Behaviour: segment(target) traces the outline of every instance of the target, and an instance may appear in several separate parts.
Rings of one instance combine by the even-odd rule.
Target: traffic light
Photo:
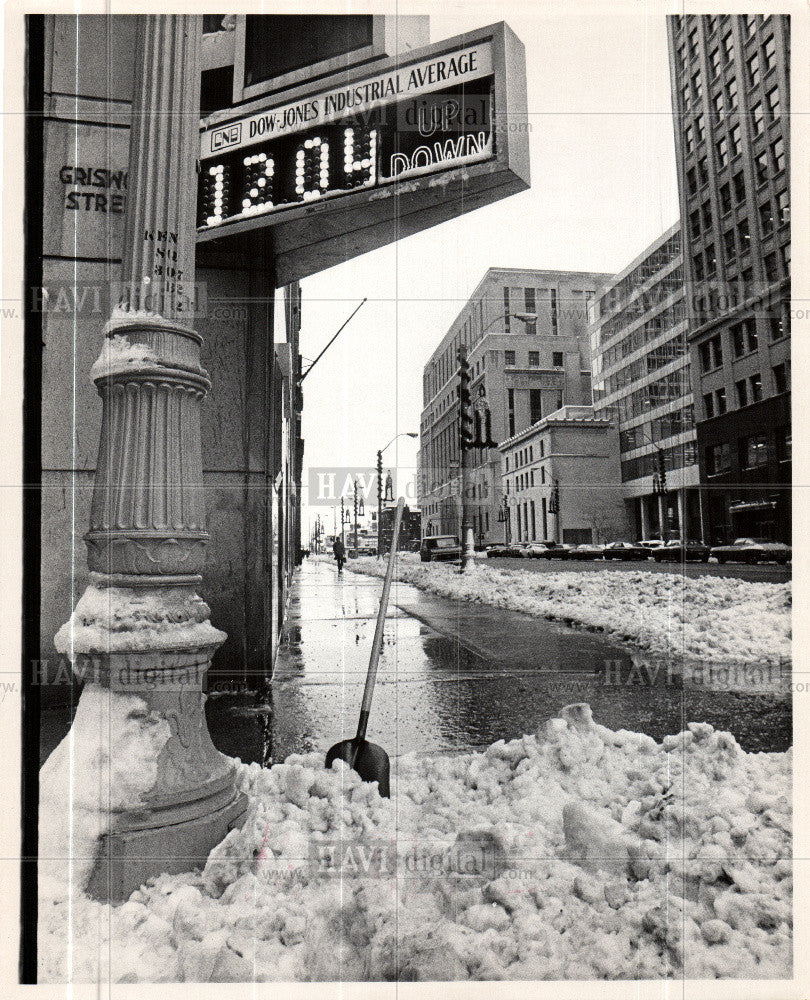
[[[666,475],[664,455],[663,450],[659,449],[657,453],[658,477],[658,491],[662,494],[666,493],[667,488],[666,483]]]
[[[458,387],[459,407],[459,448],[463,452],[474,447],[473,434],[473,418],[470,388],[470,370],[465,347],[461,347],[458,352],[460,382]]]

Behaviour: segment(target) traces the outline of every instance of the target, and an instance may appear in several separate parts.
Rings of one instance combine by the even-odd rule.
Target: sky
[[[643,4],[628,14],[606,13],[606,7],[580,4],[574,9],[530,3],[510,3],[506,19],[502,3],[443,3],[443,16],[430,16],[431,43],[505,18],[526,48],[531,188],[302,281],[301,354],[312,360],[364,296],[368,300],[304,383],[304,484],[311,468],[374,467],[377,451],[399,432],[419,431],[423,366],[488,268],[503,267],[619,272],[679,217],[665,22],[661,14],[646,15]],[[418,442],[402,437],[385,453],[385,465],[397,467],[399,483],[414,477]],[[306,538],[319,510],[332,530],[332,512],[305,505],[301,529]]]

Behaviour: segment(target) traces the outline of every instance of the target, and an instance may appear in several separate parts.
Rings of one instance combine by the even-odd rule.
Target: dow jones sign
[[[198,220],[199,239],[228,241],[255,228],[269,229],[275,253],[278,285],[296,279],[528,187],[528,140],[525,113],[525,70],[522,45],[503,23],[408,54],[407,61],[386,59],[371,71],[365,67],[313,87],[301,86],[281,99],[275,94],[243,108],[218,113],[202,122]]]

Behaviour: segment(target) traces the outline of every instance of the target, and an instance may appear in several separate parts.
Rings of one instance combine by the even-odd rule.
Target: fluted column
[[[200,410],[211,381],[200,363],[201,337],[194,330],[196,165],[199,149],[199,97],[202,18],[198,15],[141,15],[131,130],[127,227],[119,303],[107,325],[101,353],[91,372],[103,403],[102,424],[90,526],[86,540],[91,583],[54,643],[91,682],[85,684],[71,734],[43,767],[40,783],[49,802],[59,801],[67,767],[78,759],[92,760],[100,773],[73,777],[93,790],[64,803],[72,822],[66,834],[73,853],[84,852],[94,863],[76,866],[78,886],[101,898],[123,899],[150,876],[197,866],[245,813],[245,797],[236,791],[234,765],[214,748],[205,722],[203,684],[213,653],[227,636],[209,623],[209,608],[198,595],[206,549]],[[68,846],[52,842],[55,835],[41,815],[41,848],[57,859]],[[107,712],[99,749],[99,711]],[[87,829],[102,834],[85,843]]]

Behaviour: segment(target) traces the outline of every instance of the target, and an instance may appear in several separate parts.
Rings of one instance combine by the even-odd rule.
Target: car
[[[462,550],[456,535],[438,535],[436,536],[427,536],[422,539],[420,547],[420,558],[422,562],[426,562],[442,560],[453,560],[461,558]]]
[[[526,557],[531,558],[547,558],[549,551],[545,543],[533,542],[528,543],[522,554]]]
[[[652,539],[647,539],[639,540],[634,543],[636,546],[644,548],[651,554],[658,549],[662,548],[666,544],[663,539],[657,538]]]
[[[625,541],[616,541],[606,545],[603,551],[603,558],[607,560],[609,559],[630,560],[646,560],[649,555],[649,550],[641,546]]]
[[[487,558],[493,558],[506,556],[507,543],[496,543],[491,545],[487,546],[486,552]]]
[[[572,546],[566,543],[560,543],[553,540],[547,540],[541,543],[545,550],[541,556],[548,559],[555,558],[568,559]]]
[[[505,549],[505,555],[510,558],[523,557],[523,551],[526,547],[528,543],[522,542],[510,542]]]
[[[572,548],[568,554],[568,559],[579,560],[593,560],[603,558],[605,545],[594,543],[583,543]]]
[[[768,541],[768,539],[751,537],[736,538],[732,544],[715,546],[711,547],[710,554],[722,564],[728,561],[742,562],[752,564],[761,562],[774,561],[783,565],[792,559],[792,548],[784,543]]]
[[[708,563],[710,552],[709,547],[698,541],[689,540],[684,543],[679,539],[674,539],[659,547],[653,551],[653,557],[656,562],[671,561],[679,562],[690,561]]]

